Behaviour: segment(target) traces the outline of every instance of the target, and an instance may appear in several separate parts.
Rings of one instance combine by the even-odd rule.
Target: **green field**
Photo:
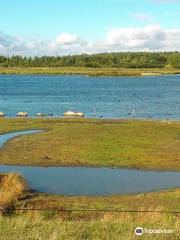
[[[18,130],[37,129],[43,129],[48,130],[45,132],[27,136],[28,135],[15,138],[8,142],[0,151],[0,164],[46,166],[92,166],[121,167],[143,169],[170,170],[180,170],[180,122],[156,121],[152,121],[114,120],[77,119],[66,119],[60,118],[54,119],[46,118],[38,119],[21,119],[15,118],[13,119],[0,119],[0,134]]]
[[[0,74],[54,74],[67,75],[74,74],[90,76],[141,76],[171,74],[180,74],[180,70],[173,68],[94,68],[74,67],[43,67],[45,68],[39,67],[0,67]]]

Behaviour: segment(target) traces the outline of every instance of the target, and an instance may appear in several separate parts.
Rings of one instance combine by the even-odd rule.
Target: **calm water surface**
[[[176,119],[180,119],[180,75],[174,75],[143,77],[96,77],[74,76],[44,75],[0,75],[0,111],[7,113],[7,116],[15,116],[18,111],[27,111],[31,115],[41,112],[48,114],[52,113],[56,116],[61,116],[64,112],[69,110],[76,111],[84,111],[87,117],[92,117],[95,110],[97,117],[103,116],[105,118],[131,118],[132,108],[135,108],[135,112],[136,118]]]
[[[46,168],[40,167],[7,166],[1,165],[0,164],[0,172],[11,172],[11,171],[20,173],[24,176],[28,183],[31,188],[41,192],[51,193],[52,194],[75,195],[106,195],[128,193],[144,192],[153,191],[176,187],[180,187],[180,173],[176,172],[168,172],[148,171],[136,170],[120,169],[98,168],[72,167],[50,167]]]

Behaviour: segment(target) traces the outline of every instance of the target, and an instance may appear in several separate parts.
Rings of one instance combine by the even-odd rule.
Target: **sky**
[[[0,55],[7,55],[37,56],[48,55],[63,55],[88,53],[89,54],[104,52],[133,51],[180,51],[180,0],[50,0],[33,0],[29,1],[19,0],[1,0],[0,9]]]

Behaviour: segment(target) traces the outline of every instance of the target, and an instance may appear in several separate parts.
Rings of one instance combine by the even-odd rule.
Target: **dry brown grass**
[[[1,176],[0,183],[0,206],[3,208],[7,208],[14,205],[16,201],[20,198],[24,191],[26,187],[26,183],[25,182],[20,175],[19,175],[15,173],[8,173],[10,174],[5,174]]]

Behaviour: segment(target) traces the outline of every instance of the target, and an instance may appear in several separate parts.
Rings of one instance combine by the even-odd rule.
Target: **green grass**
[[[150,68],[152,69],[146,68],[139,69],[127,68],[93,68],[73,67],[49,67],[45,68],[39,67],[0,67],[0,74],[59,74],[64,75],[76,74],[80,74],[90,76],[136,76],[151,75],[172,74],[179,74],[180,70],[172,68]]]
[[[118,240],[134,240],[139,239],[148,240],[152,240],[156,239],[161,240],[178,240],[180,236],[178,230],[180,226],[178,222],[172,217],[165,217],[161,219],[162,221],[157,221],[148,219],[142,223],[137,221],[131,222],[123,219],[118,221],[106,218],[104,220],[88,221],[65,221],[63,222],[55,220],[42,220],[42,218],[34,217],[33,218],[18,216],[19,217],[5,218],[0,218],[0,226],[1,240],[16,240],[14,239],[23,240],[88,240],[111,240],[109,239]],[[171,229],[175,232],[172,234],[144,234],[144,236],[140,237],[135,236],[134,229],[141,224],[140,226],[150,229]]]
[[[16,205],[19,208],[27,208],[34,209],[38,208],[49,209],[58,209],[56,208],[65,209],[71,209],[75,210],[82,209],[102,209],[125,210],[153,210],[176,211],[180,211],[180,189],[174,189],[170,190],[155,192],[136,194],[132,194],[105,196],[87,196],[89,197],[83,196],[68,196],[52,195],[36,193],[27,193],[28,195],[25,194],[22,201],[17,202]],[[73,215],[78,218],[78,213],[76,213],[77,215]],[[85,213],[88,216],[89,212]],[[71,211],[69,214],[72,215]]]
[[[8,142],[0,151],[0,164],[32,165],[39,166],[91,166],[120,167],[146,169],[169,170],[180,170],[180,122],[146,121],[118,120],[73,119],[16,119],[0,119],[0,134],[12,131],[32,129],[45,129],[49,131],[27,136],[17,137]]]

